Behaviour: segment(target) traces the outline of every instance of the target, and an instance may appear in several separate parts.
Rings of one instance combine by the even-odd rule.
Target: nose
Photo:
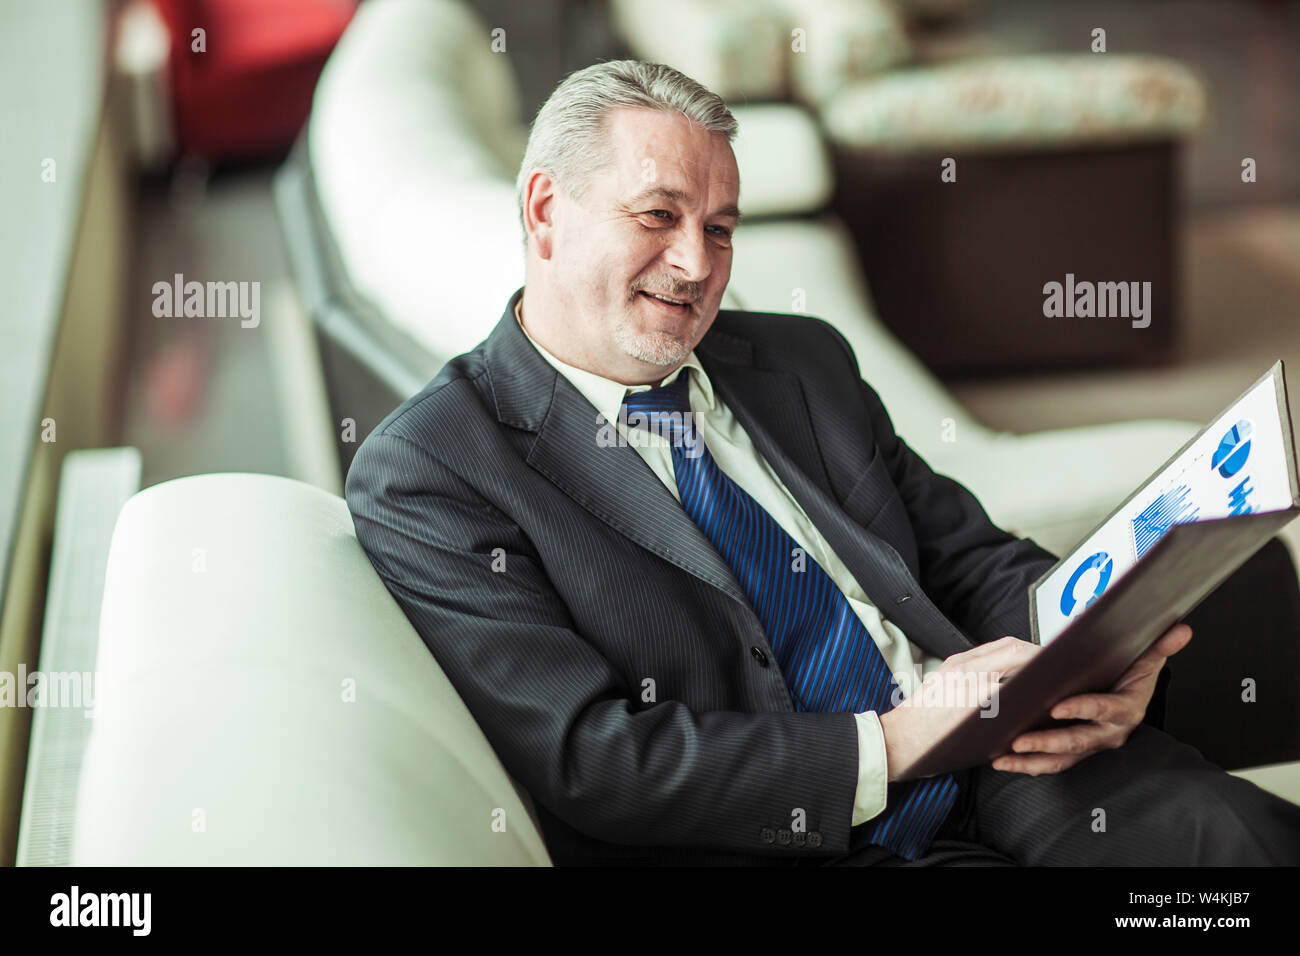
[[[713,268],[705,238],[701,233],[688,229],[683,229],[677,231],[666,252],[667,263],[673,267],[678,277],[684,281],[702,283],[709,277]]]

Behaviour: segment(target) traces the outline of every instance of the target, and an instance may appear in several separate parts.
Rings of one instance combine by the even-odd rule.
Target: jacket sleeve
[[[347,476],[346,495],[359,541],[388,588],[455,687],[506,768],[535,801],[574,828],[597,840],[628,845],[721,848],[757,855],[846,853],[858,771],[858,740],[854,714],[698,712],[672,699],[644,708],[601,651],[597,636],[576,632],[563,597],[553,588],[537,551],[521,528],[424,445],[392,432],[391,426],[363,442]],[[772,837],[802,817],[806,836],[783,842]],[[618,594],[592,595],[582,599],[618,600]]]
[[[860,387],[869,413],[874,440],[906,508],[918,548],[921,587],[936,606],[977,644],[1010,635],[1030,640],[1028,587],[1059,559],[1027,538],[1019,538],[994,525],[974,494],[956,480],[937,473],[895,432],[890,416],[876,391],[863,380]],[[838,330],[834,330],[857,376],[858,364],[850,346]]]

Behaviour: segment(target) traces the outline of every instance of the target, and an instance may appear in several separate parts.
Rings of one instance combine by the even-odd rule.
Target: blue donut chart
[[[1086,609],[1106,590],[1113,571],[1114,563],[1109,553],[1104,551],[1095,553],[1079,564],[1064,587],[1060,603],[1060,609],[1063,616],[1069,617],[1076,607],[1077,601],[1075,589],[1083,574],[1096,567],[1100,573],[1094,592],[1082,606]]]

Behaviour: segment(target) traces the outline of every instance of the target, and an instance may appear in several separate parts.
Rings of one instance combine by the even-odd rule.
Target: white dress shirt
[[[680,367],[654,385],[627,386],[560,361],[534,340],[523,325],[520,303],[515,310],[516,320],[539,353],[583,395],[605,419],[619,429],[669,491],[680,501],[669,442],[659,435],[637,427],[625,428],[618,415],[627,394],[672,383],[685,367],[690,367],[689,401],[697,431],[719,468],[752,497],[831,578],[877,645],[905,697],[918,687],[921,680],[940,665],[943,659],[930,656],[911,643],[897,626],[885,620],[795,499],[756,448],[731,412],[714,392],[708,377],[693,350]],[[859,749],[858,780],[851,823],[855,827],[884,811],[887,803],[887,766],[883,732],[876,712],[856,713]],[[593,430],[599,424],[593,415]]]

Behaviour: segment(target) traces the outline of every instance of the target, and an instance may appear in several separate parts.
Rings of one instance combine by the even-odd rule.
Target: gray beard
[[[690,350],[686,343],[680,340],[671,338],[663,333],[651,333],[639,335],[630,332],[630,322],[624,322],[615,326],[613,333],[614,343],[626,354],[645,363],[662,367],[675,367],[688,357]]]

